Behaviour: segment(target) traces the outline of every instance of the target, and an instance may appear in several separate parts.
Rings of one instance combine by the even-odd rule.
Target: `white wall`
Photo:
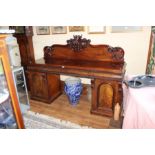
[[[127,64],[126,69],[126,73],[129,74],[145,74],[147,59],[149,44],[150,38],[151,28],[149,25],[148,27],[144,26],[142,31],[123,33],[111,33],[110,31],[110,27],[106,27],[106,33],[104,34],[88,34],[87,31],[87,27],[85,27],[85,32],[69,32],[69,29],[67,33],[68,34],[61,34],[41,35],[37,35],[36,32],[36,27],[33,27],[34,34],[33,39],[34,51],[35,55],[35,59],[38,59],[43,57],[43,47],[45,46],[49,46],[56,43],[59,44],[66,44],[66,40],[67,40],[73,37],[73,34],[82,34],[84,38],[91,39],[91,44],[106,44],[116,47],[114,46],[119,46],[123,48],[125,52],[125,60]]]

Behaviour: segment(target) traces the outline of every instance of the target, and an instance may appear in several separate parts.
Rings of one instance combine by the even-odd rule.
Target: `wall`
[[[149,45],[151,29],[152,28],[148,26],[144,26],[142,31],[123,33],[111,33],[110,31],[110,27],[106,27],[106,33],[104,34],[88,34],[87,31],[87,27],[85,27],[85,32],[69,32],[69,29],[67,33],[68,34],[61,34],[41,35],[37,35],[36,32],[36,27],[33,27],[34,34],[33,38],[33,42],[35,55],[35,59],[38,59],[43,57],[43,48],[44,46],[48,46],[56,43],[59,44],[66,44],[66,40],[72,38],[73,34],[82,34],[84,38],[91,39],[91,44],[108,44],[112,46],[119,46],[123,48],[125,52],[125,60],[127,64],[126,69],[126,74],[145,74]],[[84,78],[84,82],[89,83],[90,81]],[[61,78],[63,81],[65,78],[63,75]]]

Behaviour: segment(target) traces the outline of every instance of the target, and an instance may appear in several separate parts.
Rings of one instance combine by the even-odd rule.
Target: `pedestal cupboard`
[[[28,71],[30,72],[27,72],[30,88],[31,96],[32,99],[34,99],[48,103],[51,103],[55,98],[61,94],[61,88],[60,77],[59,75],[55,75],[44,72]]]

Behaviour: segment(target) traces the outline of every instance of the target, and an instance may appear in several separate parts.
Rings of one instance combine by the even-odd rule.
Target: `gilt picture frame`
[[[50,27],[48,26],[38,26],[37,25],[36,30],[37,35],[50,35]]]
[[[52,34],[67,34],[67,26],[52,26],[51,29]]]
[[[69,32],[73,32],[84,31],[85,29],[85,27],[83,26],[69,26]]]

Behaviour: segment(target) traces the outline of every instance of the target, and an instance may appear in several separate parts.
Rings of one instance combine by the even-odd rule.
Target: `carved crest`
[[[82,35],[73,35],[73,39],[67,40],[67,44],[73,51],[78,52],[85,48],[90,44],[91,40],[84,38],[82,38]]]
[[[45,46],[44,49],[44,58],[47,57],[47,58],[51,56],[52,54],[51,50],[52,51],[53,50],[52,46]]]
[[[108,49],[108,53],[109,51],[112,55],[112,59],[117,60],[123,60],[124,56],[124,50],[120,47],[113,47],[109,46]]]

